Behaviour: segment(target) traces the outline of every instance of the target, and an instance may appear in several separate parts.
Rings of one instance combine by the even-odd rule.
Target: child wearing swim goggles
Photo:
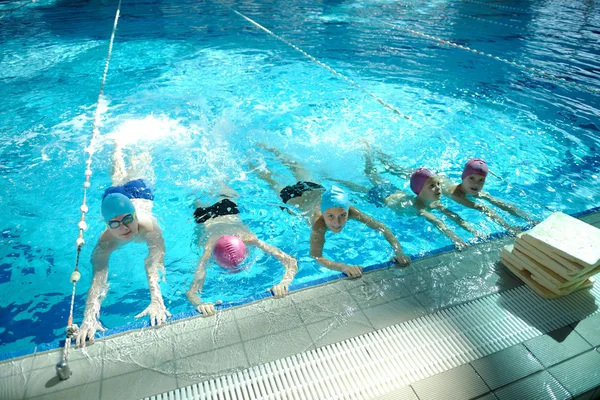
[[[92,254],[93,278],[87,297],[83,320],[76,341],[78,346],[85,347],[87,339],[92,344],[97,330],[104,330],[99,321],[100,309],[107,287],[109,258],[115,250],[134,241],[146,243],[149,251],[144,263],[150,291],[150,305],[135,317],[149,316],[152,326],[164,323],[171,314],[166,310],[159,285],[159,270],[164,274],[164,261],[165,247],[161,229],[152,213],[154,194],[149,184],[143,179],[131,179],[125,169],[125,165],[120,144],[115,140],[113,159],[112,186],[105,191],[101,207],[101,212],[107,228],[102,234]]]

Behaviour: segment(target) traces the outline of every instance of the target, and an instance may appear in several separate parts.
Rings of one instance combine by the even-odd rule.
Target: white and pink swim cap
[[[243,262],[246,257],[246,247],[243,241],[235,236],[226,235],[219,238],[215,244],[213,251],[213,256],[218,265],[227,269],[233,269]]]

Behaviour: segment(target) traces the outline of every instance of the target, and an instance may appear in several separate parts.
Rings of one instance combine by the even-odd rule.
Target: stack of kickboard
[[[600,271],[600,230],[584,222],[565,214],[558,212],[552,215],[532,229],[518,235],[514,245],[505,246],[501,252],[501,262],[522,280],[533,290],[544,298],[557,298],[568,294],[576,290],[588,287],[593,284],[593,275]]]

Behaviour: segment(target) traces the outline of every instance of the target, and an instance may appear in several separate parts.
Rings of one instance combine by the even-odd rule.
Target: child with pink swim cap
[[[272,287],[271,290],[275,298],[282,298],[288,294],[288,288],[298,269],[296,259],[277,248],[262,241],[244,224],[239,216],[240,211],[235,200],[240,197],[233,189],[221,184],[217,201],[213,204],[196,204],[197,208],[194,213],[194,218],[199,227],[204,228],[198,244],[203,248],[203,254],[198,264],[191,287],[186,293],[188,299],[203,316],[215,315],[214,303],[202,302],[200,295],[203,287],[206,274],[206,266],[213,255],[213,251],[216,245],[231,246],[232,250],[238,254],[232,255],[237,258],[230,263],[222,258],[220,254],[215,254],[218,263],[231,267],[242,262],[246,254],[240,254],[240,250],[244,250],[246,246],[254,246],[273,256],[284,266],[285,272],[280,282]],[[236,243],[236,238],[240,239],[243,243]]]
[[[457,184],[452,183],[446,178],[444,181],[444,192],[453,200],[467,207],[481,211],[491,219],[512,233],[518,233],[521,228],[511,226],[500,216],[488,207],[472,200],[472,198],[477,199],[483,199],[488,201],[494,205],[514,215],[525,219],[531,222],[535,222],[524,212],[513,205],[492,196],[488,193],[482,190],[486,180],[489,170],[487,164],[483,159],[475,158],[470,160],[466,163],[461,176],[461,183]]]
[[[400,244],[389,228],[382,223],[365,214],[350,204],[346,192],[335,186],[326,189],[319,184],[311,182],[311,174],[298,162],[280,154],[278,150],[259,143],[258,146],[274,154],[278,160],[291,169],[298,182],[294,185],[284,186],[274,179],[273,174],[266,167],[258,168],[257,173],[260,178],[267,182],[272,189],[280,196],[282,201],[289,206],[287,210],[307,218],[312,228],[310,239],[310,255],[321,265],[330,269],[342,272],[350,278],[357,278],[361,276],[363,267],[350,265],[323,257],[323,251],[327,230],[337,234],[342,231],[350,219],[364,224],[370,228],[382,233],[394,251],[394,256],[392,260],[400,266],[408,266],[411,259],[405,255]]]
[[[431,213],[430,210],[437,209],[450,218],[461,227],[476,236],[480,235],[473,227],[458,215],[444,207],[439,201],[442,196],[441,180],[429,170],[425,168],[414,170],[402,168],[392,163],[387,155],[378,151],[381,160],[388,171],[403,178],[410,179],[410,186],[415,196],[411,196],[378,175],[372,159],[371,149],[369,143],[363,142],[365,146],[365,173],[373,186],[369,188],[352,182],[337,180],[353,190],[367,193],[367,200],[379,207],[386,207],[399,214],[405,214],[410,210],[416,211],[418,215],[423,217],[430,222],[439,230],[451,239],[458,250],[464,250],[468,245],[442,221]]]

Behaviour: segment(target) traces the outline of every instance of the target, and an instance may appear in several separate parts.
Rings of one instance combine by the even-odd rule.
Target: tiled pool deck
[[[0,399],[135,399],[166,392],[237,370],[264,363],[340,341],[418,317],[436,310],[516,287],[523,284],[498,263],[500,248],[514,239],[507,238],[475,246],[462,253],[449,253],[417,261],[404,270],[397,268],[374,272],[354,281],[345,280],[294,293],[281,300],[270,299],[239,308],[222,311],[213,318],[197,317],[160,327],[114,336],[98,341],[84,351],[72,350],[69,361],[74,376],[65,381],[57,381],[54,366],[61,356],[56,350],[0,363]],[[600,395],[600,312],[581,321],[415,383],[380,398],[393,399],[547,399],[598,399]],[[600,228],[600,212],[580,218]]]

